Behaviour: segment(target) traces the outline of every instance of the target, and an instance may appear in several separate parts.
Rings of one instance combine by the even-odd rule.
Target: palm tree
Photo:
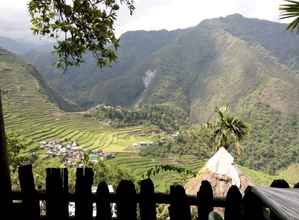
[[[298,1],[290,0],[285,0],[285,3],[280,6],[281,15],[280,18],[283,19],[293,19],[293,21],[289,23],[288,27],[287,29],[291,31],[297,30],[298,32],[299,28],[299,3]]]
[[[215,145],[214,145],[217,149],[223,146],[226,150],[227,149],[232,145],[234,145],[238,154],[240,154],[240,141],[247,135],[248,131],[248,125],[246,124],[241,120],[233,116],[229,113],[229,108],[226,106],[220,108],[216,108],[216,112],[218,115],[216,122],[211,125],[210,123],[210,125],[213,129],[212,135],[213,141]]]

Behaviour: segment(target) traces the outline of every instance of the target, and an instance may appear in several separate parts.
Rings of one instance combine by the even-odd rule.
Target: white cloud
[[[3,36],[17,38],[27,38],[32,36],[30,29],[30,20],[29,15],[27,10],[27,6],[28,0],[0,0],[0,36]]]
[[[116,30],[118,34],[122,33],[129,30],[141,30],[139,29],[149,30],[166,29],[170,30],[180,28],[184,28],[196,25],[204,19],[209,18],[224,16],[235,13],[240,13],[248,17],[253,17],[275,21],[279,21],[279,12],[278,8],[282,0],[135,0],[136,5],[136,9],[132,17],[130,16],[128,10],[124,7],[121,8],[119,19],[117,23]],[[27,11],[26,5],[29,0],[0,0],[0,35],[5,36],[22,38],[31,36],[30,27],[30,20]]]

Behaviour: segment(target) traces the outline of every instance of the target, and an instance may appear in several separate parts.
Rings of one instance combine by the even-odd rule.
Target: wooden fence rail
[[[68,193],[68,169],[48,168],[46,174],[46,191],[37,191],[35,187],[31,164],[19,168],[19,176],[21,192],[12,192],[11,197],[14,201],[12,206],[15,211],[13,215],[10,219],[28,219],[37,220],[41,219],[60,220],[68,219],[89,220],[89,219],[104,220],[112,220],[112,204],[116,203],[117,217],[118,220],[157,220],[156,208],[157,204],[166,204],[169,212],[169,220],[192,220],[191,205],[198,210],[198,220],[208,220],[209,213],[216,207],[220,207],[224,208],[224,220],[257,219],[252,217],[254,212],[254,216],[260,215],[262,220],[262,208],[258,214],[256,208],[252,203],[255,197],[249,198],[246,195],[244,202],[239,190],[236,186],[232,186],[229,190],[226,198],[214,198],[211,184],[207,181],[203,181],[199,190],[197,196],[187,196],[183,187],[179,185],[171,186],[169,194],[154,192],[154,185],[150,179],[143,180],[140,184],[140,193],[136,192],[135,185],[130,181],[126,180],[120,181],[115,193],[110,193],[108,189],[108,185],[104,182],[98,184],[96,193],[92,193],[91,190],[93,183],[93,171],[89,168],[78,168],[76,174],[75,193]],[[75,215],[70,217],[69,206],[70,201],[75,203]],[[41,208],[40,203],[41,201],[45,202],[45,207]],[[96,204],[96,212],[94,212],[93,202]],[[41,215],[42,211],[46,213],[46,216]],[[243,207],[246,203],[247,207]]]

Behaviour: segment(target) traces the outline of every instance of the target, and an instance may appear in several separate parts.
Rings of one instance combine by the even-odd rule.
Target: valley
[[[291,176],[298,171],[299,131],[299,97],[298,58],[299,54],[298,37],[284,32],[285,25],[254,19],[249,19],[239,15],[233,15],[228,17],[205,20],[197,26],[175,31],[140,31],[124,33],[120,40],[119,59],[110,67],[100,69],[93,64],[94,60],[90,54],[86,54],[86,62],[78,68],[71,67],[64,73],[54,68],[49,44],[42,44],[34,47],[24,44],[15,48],[13,43],[4,39],[0,42],[0,86],[2,93],[5,123],[7,134],[15,134],[26,147],[20,154],[25,155],[37,154],[38,159],[33,163],[36,170],[50,166],[63,167],[62,156],[49,155],[49,149],[41,148],[41,143],[55,141],[64,146],[74,142],[82,154],[102,151],[106,153],[112,153],[115,157],[102,161],[105,165],[122,169],[137,181],[146,176],[150,169],[158,171],[151,177],[159,191],[167,191],[170,185],[176,183],[183,184],[200,170],[214,151],[205,145],[205,134],[196,128],[203,124],[215,120],[215,108],[224,105],[229,105],[233,114],[250,125],[250,133],[241,143],[241,156],[236,160],[240,170],[258,185],[268,185],[274,178],[284,177],[293,185],[296,179]],[[274,40],[270,41],[264,33],[265,29],[274,35]],[[154,143],[153,146],[137,147],[138,143]],[[176,167],[189,171],[185,173],[176,172]],[[160,166],[169,166],[174,169],[164,170]],[[274,41],[280,41],[279,46]]]
[[[27,149],[28,151],[35,150],[39,151],[39,143],[43,141],[55,139],[76,141],[84,150],[102,149],[106,151],[119,152],[126,151],[126,148],[132,144],[140,141],[151,140],[151,133],[155,129],[150,127],[145,127],[131,126],[130,128],[114,129],[112,127],[106,126],[88,117],[84,117],[84,113],[68,113],[61,110],[53,103],[49,99],[46,92],[37,79],[32,75],[32,71],[28,65],[14,55],[4,50],[1,50],[0,61],[1,81],[2,97],[4,105],[4,113],[6,128],[8,133],[13,132],[20,136],[30,148]]]

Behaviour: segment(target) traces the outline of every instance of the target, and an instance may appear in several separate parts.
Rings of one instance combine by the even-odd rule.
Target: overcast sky
[[[247,17],[252,17],[274,21],[279,21],[279,12],[278,8],[282,1],[283,0],[135,0],[136,10],[132,16],[130,16],[128,10],[126,8],[122,8],[120,12],[119,19],[117,23],[116,30],[118,35],[129,30],[154,30],[165,29],[170,30],[194,26],[201,22],[203,19],[224,16],[235,13],[239,13]],[[0,0],[0,36],[5,36],[15,38],[30,38],[31,34],[30,27],[30,20],[27,11],[26,5],[29,0]]]

